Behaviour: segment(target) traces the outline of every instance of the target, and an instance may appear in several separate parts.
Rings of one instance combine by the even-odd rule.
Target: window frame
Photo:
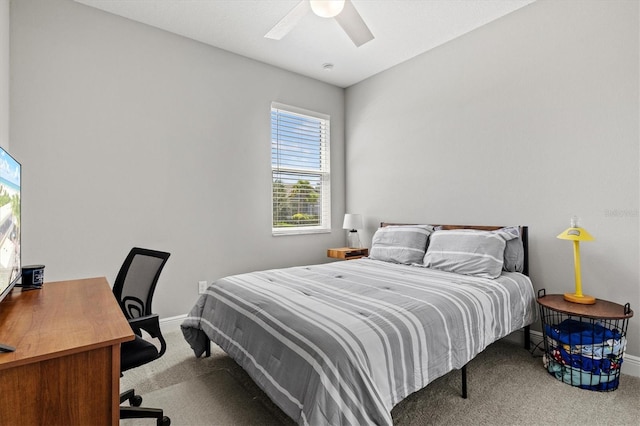
[[[331,206],[330,127],[330,115],[272,101],[270,111],[271,111],[270,126],[271,152],[271,208],[272,214],[271,223],[273,236],[293,235],[327,233],[331,233]],[[319,225],[279,227],[274,226],[274,185],[276,181],[274,178],[277,173],[287,173],[305,175],[318,175],[321,186],[320,197],[318,204],[320,211],[318,215]],[[319,167],[316,169],[291,166],[284,166],[274,163],[274,149],[277,149],[277,138],[274,139],[274,122],[274,114],[279,114],[280,112],[291,115],[300,116],[306,119],[312,119],[321,121],[321,133],[318,157]]]

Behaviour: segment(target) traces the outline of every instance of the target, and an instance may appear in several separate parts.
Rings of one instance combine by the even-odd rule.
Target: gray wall
[[[574,292],[572,243],[554,238],[568,226],[571,215],[581,216],[583,226],[597,239],[581,245],[584,293],[621,303],[630,302],[636,313],[640,313],[639,234],[639,16],[638,1],[538,1],[504,18],[347,89],[346,94],[346,129],[347,211],[365,214],[368,229],[365,236],[368,241],[380,221],[475,224],[529,224],[531,275],[536,289],[546,288],[547,293]],[[640,315],[631,320],[628,353],[640,356]]]
[[[9,0],[0,0],[0,147],[9,148],[9,116],[10,70],[9,62],[10,42],[10,15]]]
[[[344,244],[345,235],[341,227],[344,210],[344,90],[300,76],[67,0],[20,0],[11,2],[11,150],[23,164],[23,262],[45,264],[46,281],[92,276],[106,276],[112,282],[126,254],[133,245],[170,251],[172,255],[161,278],[154,305],[162,318],[186,313],[197,298],[197,281],[252,270],[326,261],[326,248]],[[271,237],[270,102],[278,101],[331,115],[333,232],[329,234]]]

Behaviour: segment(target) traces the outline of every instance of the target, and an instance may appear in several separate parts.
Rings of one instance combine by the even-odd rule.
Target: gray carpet
[[[557,425],[640,425],[640,378],[622,375],[618,390],[611,392],[593,392],[569,386],[551,377],[542,366],[541,358],[512,343],[500,341],[490,346],[468,365],[468,400],[460,397],[460,371],[454,371],[432,383],[424,389],[411,395],[395,407],[392,412],[395,425]],[[165,356],[140,368],[126,372],[121,381],[122,390],[133,387],[144,397],[143,406],[162,407],[175,425],[293,425],[292,421],[271,402],[235,362],[213,344],[211,358],[196,359],[178,329],[166,334],[168,349]],[[120,421],[121,426],[154,425],[154,420],[133,419]]]

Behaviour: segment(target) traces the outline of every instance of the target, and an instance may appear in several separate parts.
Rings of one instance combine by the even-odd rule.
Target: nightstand
[[[369,252],[368,248],[350,248],[345,247],[341,248],[332,248],[327,250],[327,257],[334,258],[344,260],[350,260],[357,259],[368,256]]]
[[[557,379],[573,386],[595,391],[614,391],[618,386],[625,347],[628,322],[633,315],[630,304],[622,305],[597,298],[595,304],[588,305],[569,302],[560,294],[546,295],[544,288],[538,292],[537,304],[539,304],[544,343],[543,363],[549,373]]]

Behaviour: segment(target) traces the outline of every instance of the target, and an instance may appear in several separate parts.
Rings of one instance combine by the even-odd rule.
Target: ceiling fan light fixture
[[[336,16],[344,9],[345,0],[309,0],[312,11],[318,16],[325,18],[331,18]]]

